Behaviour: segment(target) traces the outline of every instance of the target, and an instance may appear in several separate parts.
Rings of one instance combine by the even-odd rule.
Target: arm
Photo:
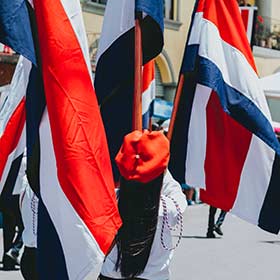
[[[168,216],[169,224],[173,226],[176,224],[177,220],[178,211],[175,205],[175,203],[177,204],[182,214],[184,212],[187,206],[187,204],[185,196],[182,191],[181,188],[180,184],[174,179],[168,170],[167,170],[165,175],[164,176],[161,197],[165,202]],[[159,216],[163,216],[163,204],[161,200],[160,205],[159,212]]]

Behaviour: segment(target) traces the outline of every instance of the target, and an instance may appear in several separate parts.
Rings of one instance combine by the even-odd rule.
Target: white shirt
[[[166,280],[170,278],[170,262],[173,256],[174,250],[167,250],[163,248],[160,237],[162,228],[163,216],[163,209],[162,202],[160,202],[158,222],[154,240],[152,246],[150,255],[147,264],[143,273],[137,276],[137,277],[149,280]],[[173,198],[179,206],[182,213],[184,212],[187,206],[185,195],[183,194],[179,183],[175,181],[168,170],[164,176],[161,196],[166,202],[168,216],[168,220],[170,225],[176,225],[178,212],[173,201],[169,197]],[[118,279],[122,279],[120,271],[115,271],[115,265],[117,258],[117,246],[115,245],[110,253],[106,258],[102,267],[101,274],[105,276]],[[167,247],[170,248],[172,247],[172,239],[171,232],[168,228],[164,228],[164,242]]]
[[[36,248],[37,246],[37,230],[38,208],[38,199],[32,190],[28,183],[26,176],[24,176],[23,179],[23,183],[25,187],[24,191],[21,193],[20,198],[20,206],[22,218],[24,226],[24,229],[22,235],[23,242],[25,246],[32,248]]]

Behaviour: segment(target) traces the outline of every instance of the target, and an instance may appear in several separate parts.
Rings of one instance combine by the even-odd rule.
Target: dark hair
[[[118,207],[123,223],[116,236],[116,241],[118,252],[118,256],[116,264],[116,270],[120,269],[122,277],[128,278],[132,278],[142,273],[144,270],[148,261],[157,226],[160,195],[163,179],[163,173],[162,175],[150,182],[145,184],[134,181],[128,181],[121,177],[120,185],[119,200]]]

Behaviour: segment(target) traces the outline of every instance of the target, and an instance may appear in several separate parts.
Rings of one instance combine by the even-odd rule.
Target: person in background
[[[209,211],[208,224],[208,228],[206,236],[208,238],[214,238],[216,237],[214,233],[214,231],[218,234],[222,236],[223,234],[221,227],[224,221],[227,211],[221,210],[218,218],[216,222],[215,221],[215,215],[218,209],[212,206],[209,206]]]
[[[192,199],[194,199],[195,189],[186,184],[182,184],[182,186],[181,184],[182,190],[186,197],[187,202],[189,206],[195,204],[195,201]]]
[[[165,120],[160,126],[160,130],[161,128],[166,136],[167,136],[168,131],[170,123],[170,119]]]
[[[15,161],[12,167],[9,172],[0,197],[0,207],[3,217],[3,245],[4,249],[2,261],[3,265],[3,270],[15,270],[17,265],[19,264],[19,254],[21,249],[23,245],[22,238],[23,225],[19,208],[19,195],[21,191],[22,181],[22,171],[21,166],[22,158],[18,157]]]
[[[251,6],[248,2],[247,0],[238,0],[239,7],[240,6]]]

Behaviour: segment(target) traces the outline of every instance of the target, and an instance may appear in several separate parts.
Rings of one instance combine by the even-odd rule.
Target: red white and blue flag
[[[265,97],[260,85],[253,57],[236,0],[201,0],[196,3],[182,66],[180,81],[183,89],[176,118],[171,145],[171,154],[170,169],[176,179],[191,186],[205,188],[201,192],[201,199],[211,205],[228,211],[270,232],[278,233],[280,229],[280,219],[276,216],[280,211],[280,147],[271,124],[271,117]]]
[[[108,0],[106,7],[102,31],[97,56],[97,62],[95,78],[95,87],[99,103],[108,141],[115,179],[118,180],[118,169],[114,163],[114,159],[122,143],[124,136],[132,130],[132,117],[134,82],[134,39],[135,13],[138,12],[142,14],[143,18],[141,21],[142,39],[143,55],[143,66],[147,63],[161,52],[163,45],[163,0]],[[145,89],[149,89],[148,83]],[[145,110],[149,107],[145,105]],[[150,101],[146,103],[148,105]]]
[[[40,279],[84,279],[91,271],[97,277],[104,257],[109,249],[121,222],[117,207],[114,185],[106,139],[91,76],[87,42],[81,13],[80,2],[76,0],[72,1],[56,0],[45,1],[35,0],[30,4],[24,0],[6,1],[0,9],[0,18],[8,32],[4,32],[1,41],[31,60],[33,64],[30,71],[26,94],[27,159],[27,174],[30,185],[40,197],[38,219],[38,267]],[[34,26],[33,33],[38,35],[38,42],[34,38],[34,47],[30,25]],[[19,33],[24,26],[26,33]],[[16,23],[9,19],[16,17]],[[39,59],[33,59],[36,57],[34,48]]]
[[[143,85],[142,106],[142,112],[143,128],[148,129],[150,125],[151,111],[151,107],[152,103],[156,96],[156,91],[155,70],[155,64],[154,60],[151,60],[143,66]]]
[[[8,174],[14,174],[13,178],[9,178],[9,183],[10,193],[12,193],[14,184],[11,184],[11,180],[15,183],[18,172],[26,143],[25,123],[26,119],[25,102],[25,97],[28,81],[28,77],[31,67],[31,62],[21,56],[20,57],[14,73],[11,84],[6,91],[2,93],[0,108],[0,185],[0,194],[7,182],[7,178],[12,176]]]
[[[248,40],[249,40],[250,44],[251,44],[253,38],[252,37],[254,33],[254,29],[255,21],[257,13],[257,7],[255,6],[246,6],[242,7],[239,7],[239,8],[241,12],[241,17],[244,24]]]

